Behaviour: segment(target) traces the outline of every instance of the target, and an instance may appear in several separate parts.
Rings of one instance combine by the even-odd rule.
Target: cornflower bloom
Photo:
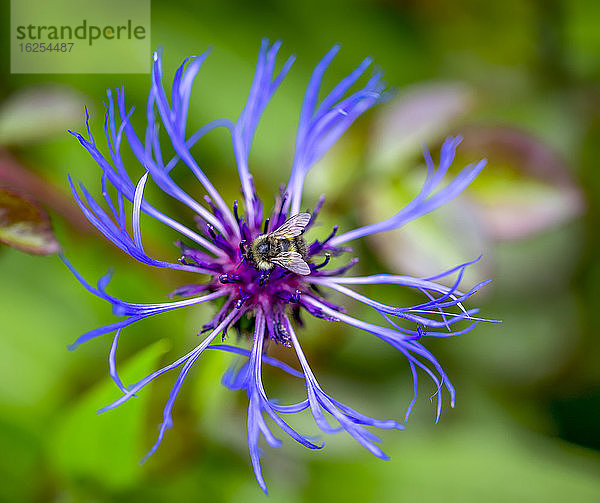
[[[170,102],[164,87],[161,54],[154,53],[151,86],[146,108],[146,131],[141,138],[131,125],[123,88],[116,90],[116,100],[108,89],[104,131],[108,147],[108,157],[101,153],[87,123],[87,137],[71,131],[101,168],[105,208],[80,184],[80,193],[69,178],[74,196],[85,216],[114,244],[135,259],[150,266],[186,271],[194,275],[192,282],[177,289],[172,295],[185,298],[174,302],[142,304],[123,301],[105,292],[111,275],[104,276],[94,288],[63,258],[68,266],[88,291],[112,304],[113,312],[124,319],[81,335],[70,349],[103,334],[116,333],[109,353],[109,373],[123,394],[98,412],[104,412],[125,403],[162,374],[181,368],[164,409],[157,440],[144,459],[154,453],[172,424],[172,408],[181,387],[193,364],[208,347],[247,357],[242,367],[232,366],[221,380],[229,389],[245,391],[248,397],[247,434],[251,461],[258,484],[266,492],[258,445],[261,434],[272,448],[281,445],[265,420],[267,416],[285,433],[311,450],[323,447],[294,429],[281,417],[309,409],[318,427],[325,433],[346,432],[375,456],[387,460],[377,437],[367,428],[404,429],[398,421],[374,419],[331,397],[319,383],[308,362],[295,329],[302,313],[362,330],[388,343],[407,358],[414,384],[414,395],[405,415],[406,422],[417,397],[417,369],[430,376],[437,390],[437,422],[442,408],[442,388],[446,387],[453,407],[455,391],[437,359],[422,345],[425,337],[446,337],[467,333],[477,324],[476,309],[466,310],[461,303],[487,282],[482,282],[466,292],[458,289],[468,262],[440,274],[426,278],[387,274],[345,276],[358,259],[352,258],[340,268],[328,267],[330,256],[351,253],[348,243],[374,233],[393,230],[435,209],[459,195],[485,166],[485,159],[468,166],[442,187],[441,183],[453,160],[460,138],[448,138],[443,144],[437,168],[426,151],[427,174],[422,189],[414,200],[384,221],[339,233],[336,225],[326,239],[310,241],[301,257],[309,268],[300,275],[278,265],[261,271],[247,253],[256,237],[273,232],[301,210],[303,185],[309,171],[362,113],[386,99],[381,73],[375,72],[360,90],[347,94],[372,62],[368,57],[319,103],[318,96],[323,74],[340,48],[335,45],[317,65],[311,76],[302,104],[290,177],[268,214],[255,190],[247,162],[258,121],[272,96],[292,66],[293,56],[275,73],[276,57],[281,44],[263,41],[247,102],[237,120],[220,119],[209,122],[191,135],[185,132],[192,84],[209,52],[185,60],[175,73]],[[116,370],[115,355],[123,327],[164,312],[217,300],[223,302],[214,317],[202,327],[203,340],[185,355],[129,386],[123,384]],[[235,201],[230,209],[189,151],[209,131],[224,127],[230,135],[241,184],[242,205]],[[147,256],[142,243],[140,220],[142,212],[182,234],[179,261],[169,262]],[[262,381],[263,362],[305,381],[307,399],[285,406],[267,396]],[[143,196],[149,177],[163,191],[195,212],[196,228],[183,225],[155,208]],[[421,302],[411,306],[388,305],[358,293],[353,286],[383,284],[414,289],[424,296]],[[325,299],[326,290],[338,292],[373,309],[382,319],[380,324],[367,323],[346,313],[346,309]],[[172,170],[181,163],[192,172],[206,191],[205,206],[192,198],[171,177]],[[232,328],[243,324],[252,326],[251,349],[213,342]],[[288,347],[297,354],[300,371],[266,355],[271,342]],[[137,181],[132,180],[122,161],[121,149],[124,138],[145,172]],[[168,136],[176,155],[165,160],[158,137],[158,119]],[[325,201],[322,196],[299,230],[311,230]],[[450,288],[436,281],[453,275],[457,276]],[[467,327],[453,332],[454,323],[466,320]],[[131,205],[131,231],[125,211]],[[116,202],[109,194],[108,187],[115,188]],[[400,326],[401,321],[413,328]]]

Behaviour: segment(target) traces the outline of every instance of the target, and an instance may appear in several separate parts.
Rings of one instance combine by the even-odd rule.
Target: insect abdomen
[[[293,238],[293,242],[295,249],[294,251],[297,251],[305,261],[307,253],[307,248],[306,243],[302,237],[303,236],[295,236],[297,237]]]

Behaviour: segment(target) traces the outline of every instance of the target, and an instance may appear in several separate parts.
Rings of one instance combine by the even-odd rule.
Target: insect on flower
[[[306,244],[302,235],[311,218],[310,213],[300,213],[291,217],[275,230],[269,233],[256,237],[244,255],[247,260],[253,263],[260,270],[271,272],[276,265],[300,275],[309,275],[312,271],[305,261],[307,253]],[[267,280],[263,278],[263,283]]]
[[[329,267],[329,256],[349,254],[348,243],[371,234],[393,230],[432,211],[459,195],[485,166],[485,159],[468,166],[441,188],[461,138],[449,138],[443,143],[438,167],[425,151],[427,171],[422,189],[412,202],[384,221],[339,233],[336,225],[325,240],[304,241],[305,231],[310,231],[326,200],[321,196],[312,211],[301,213],[303,185],[309,171],[361,114],[387,98],[381,73],[375,72],[359,90],[347,93],[371,64],[368,57],[321,101],[317,101],[323,74],[340,47],[334,46],[318,64],[310,78],[302,105],[290,177],[268,214],[256,192],[248,164],[249,152],[260,117],[295,60],[291,56],[276,75],[275,68],[280,42],[271,45],[264,39],[246,105],[237,120],[216,119],[189,135],[186,128],[192,84],[208,54],[186,59],[175,73],[170,102],[164,89],[161,54],[154,53],[151,88],[146,108],[146,128],[142,136],[131,125],[123,87],[117,90],[115,100],[111,91],[107,91],[105,126],[108,156],[102,155],[88,125],[87,136],[72,132],[102,170],[104,208],[81,184],[78,190],[70,180],[74,197],[87,218],[116,246],[145,265],[189,272],[192,280],[171,294],[183,300],[145,305],[121,300],[105,292],[111,276],[101,278],[96,288],[86,282],[65,257],[65,262],[84,287],[113,306],[113,312],[124,319],[81,335],[71,348],[104,334],[115,333],[109,356],[109,373],[123,394],[99,413],[124,404],[160,375],[180,367],[179,374],[166,403],[156,443],[144,459],[155,452],[172,422],[172,409],[183,382],[200,355],[208,348],[233,353],[247,359],[241,367],[231,367],[223,377],[223,384],[233,390],[244,390],[248,396],[247,435],[251,461],[259,486],[266,492],[257,446],[261,435],[272,448],[281,445],[264,418],[269,417],[283,432],[311,450],[323,447],[294,429],[280,416],[309,410],[319,428],[325,433],[344,431],[377,457],[388,459],[377,444],[380,440],[367,428],[403,429],[398,421],[374,419],[333,398],[323,388],[310,367],[295,330],[302,313],[364,331],[386,342],[407,358],[414,384],[414,394],[404,417],[406,422],[417,397],[417,370],[429,376],[437,390],[436,422],[442,408],[442,388],[446,388],[453,407],[455,391],[440,364],[423,344],[425,337],[446,337],[467,333],[482,319],[474,317],[478,309],[465,309],[462,303],[488,281],[463,292],[459,287],[464,271],[474,260],[425,279],[387,273],[361,277],[345,275],[358,260],[352,257],[342,268]],[[124,327],[157,314],[216,300],[223,302],[213,318],[202,327],[203,339],[185,355],[127,387],[117,373],[115,359],[119,338]],[[241,184],[242,202],[228,206],[189,151],[208,131],[221,127],[229,131]],[[181,233],[180,261],[163,261],[148,256],[143,247],[140,222],[142,213]],[[267,396],[262,381],[262,364],[273,366],[304,381],[308,397],[297,403],[283,405]],[[391,306],[360,294],[353,287],[380,283],[413,289],[423,295],[422,301],[412,306]],[[195,213],[197,228],[188,227],[160,211],[145,198],[144,189],[149,180]],[[381,318],[381,324],[368,323],[346,313],[344,308],[325,299],[325,291],[335,291],[372,308]],[[175,168],[189,169],[206,192],[205,205],[195,200],[173,181],[171,174]],[[251,349],[225,344],[213,344],[216,338],[243,324],[251,327]],[[286,346],[297,355],[300,371],[267,355],[269,340]],[[125,167],[120,153],[125,142],[146,172],[135,182]],[[164,158],[158,135],[158,120],[168,136],[176,155],[169,159]],[[437,281],[455,275],[450,288]],[[131,206],[131,227],[129,231],[125,211]],[[453,324],[463,321],[467,326],[455,331]],[[108,186],[116,190],[116,201],[109,195]]]

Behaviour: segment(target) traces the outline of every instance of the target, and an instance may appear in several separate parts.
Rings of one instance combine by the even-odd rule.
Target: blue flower
[[[346,432],[376,457],[387,459],[370,428],[403,429],[398,421],[372,419],[333,398],[320,385],[307,360],[291,320],[299,320],[301,313],[360,329],[388,343],[407,358],[414,380],[414,394],[403,421],[407,420],[417,396],[417,369],[426,373],[437,387],[437,422],[442,408],[442,388],[446,388],[453,407],[455,391],[440,364],[422,343],[428,337],[445,337],[468,333],[478,322],[477,309],[464,309],[463,302],[487,282],[482,282],[466,292],[458,289],[464,272],[472,260],[436,276],[421,278],[398,275],[346,276],[358,259],[351,257],[346,265],[336,269],[328,268],[330,255],[350,255],[348,243],[371,234],[393,230],[432,211],[459,195],[485,166],[485,159],[468,166],[442,187],[441,183],[452,163],[460,138],[448,138],[443,145],[437,168],[426,151],[427,174],[422,189],[412,202],[384,221],[339,233],[336,225],[326,240],[309,242],[305,253],[296,252],[308,266],[307,273],[298,274],[278,265],[268,271],[259,269],[247,251],[258,236],[275,231],[291,216],[300,213],[303,185],[309,171],[361,114],[387,98],[379,71],[360,90],[347,94],[372,63],[367,58],[319,103],[318,98],[323,74],[340,48],[334,46],[314,69],[302,105],[290,178],[268,214],[255,190],[248,163],[250,149],[262,112],[293,64],[291,56],[276,75],[275,66],[280,42],[271,45],[264,39],[247,102],[237,121],[218,119],[189,134],[186,127],[192,84],[208,54],[186,59],[175,74],[170,101],[164,88],[161,54],[154,53],[151,88],[146,108],[146,130],[141,137],[132,127],[123,88],[116,90],[116,101],[109,89],[104,130],[109,156],[102,155],[88,126],[86,136],[72,132],[102,170],[104,207],[80,184],[78,190],[70,179],[73,195],[84,214],[111,242],[138,261],[151,266],[191,272],[193,281],[170,294],[184,299],[154,304],[139,304],[120,300],[105,292],[111,276],[103,276],[95,287],[87,283],[64,257],[66,264],[88,291],[109,302],[121,320],[81,335],[71,348],[103,334],[115,333],[109,356],[109,373],[123,394],[98,412],[116,408],[140,392],[147,384],[170,370],[181,369],[166,403],[157,441],[144,459],[155,453],[172,421],[172,407],[190,368],[207,348],[226,351],[248,358],[241,368],[233,367],[223,376],[223,384],[233,390],[244,390],[248,397],[247,433],[251,461],[260,487],[266,492],[258,444],[261,434],[270,446],[279,447],[280,443],[265,420],[267,416],[285,433],[311,450],[323,447],[288,425],[280,415],[309,410],[319,428],[326,433]],[[222,305],[213,318],[202,327],[203,341],[179,359],[126,387],[116,371],[115,356],[121,329],[144,318],[221,298]],[[227,204],[190,153],[190,148],[209,131],[221,127],[229,132],[241,184],[243,203]],[[148,256],[143,247],[140,225],[142,212],[182,234],[178,261],[166,262]],[[262,382],[263,362],[305,381],[307,399],[285,406],[266,395]],[[196,213],[196,227],[189,227],[164,214],[144,199],[144,189],[149,180]],[[388,305],[358,293],[352,286],[386,284],[413,289],[424,295],[421,303],[411,306]],[[362,321],[324,298],[326,290],[335,291],[372,308],[382,319],[380,325]],[[206,191],[205,205],[195,200],[171,179],[171,171],[181,164],[192,172]],[[253,327],[251,349],[213,342],[231,327],[240,327],[242,322]],[[298,356],[299,371],[266,355],[267,340],[286,346]],[[132,180],[120,155],[124,139],[146,173],[138,180]],[[176,155],[168,160],[162,156],[157,121],[166,132]],[[310,231],[325,201],[322,197],[302,227]],[[436,282],[455,274],[452,288]],[[453,331],[454,323],[464,321],[467,327]],[[127,226],[126,207],[131,209],[131,226]],[[109,195],[109,186],[115,189],[116,200]]]

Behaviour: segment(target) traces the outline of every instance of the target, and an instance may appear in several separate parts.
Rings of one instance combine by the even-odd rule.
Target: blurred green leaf
[[[96,411],[103,406],[115,400],[119,395],[118,387],[108,377],[87,392],[75,403],[64,412],[56,428],[51,446],[50,456],[56,470],[70,480],[81,479],[98,482],[111,489],[122,489],[132,485],[144,474],[138,465],[147,447],[143,426],[149,402],[148,388],[115,410],[96,416]],[[156,342],[145,349],[123,366],[122,379],[127,384],[127,375],[137,379],[155,369],[159,358],[166,351],[168,344],[164,339]]]
[[[27,479],[31,473],[35,472],[40,449],[39,437],[27,430],[26,426],[9,422],[0,417],[0,444],[4,453],[11,453],[0,457],[0,501],[29,501],[38,488],[33,484],[23,485],[22,481]]]
[[[20,195],[5,189],[0,189],[0,242],[29,253],[44,255],[57,253],[60,247],[51,228],[48,216],[36,203]]]
[[[386,440],[385,450],[392,457],[388,463],[357,453],[335,459],[313,459],[310,466],[310,483],[304,493],[303,501],[324,501],[376,501],[382,503],[412,501],[422,503],[437,502],[452,503],[477,502],[504,503],[510,501],[543,502],[547,503],[569,501],[586,502],[597,501],[600,496],[600,480],[594,475],[600,465],[600,459],[590,451],[576,448],[565,443],[553,442],[499,422],[484,424],[465,423],[453,426],[409,427],[407,431],[394,437],[393,444]]]

